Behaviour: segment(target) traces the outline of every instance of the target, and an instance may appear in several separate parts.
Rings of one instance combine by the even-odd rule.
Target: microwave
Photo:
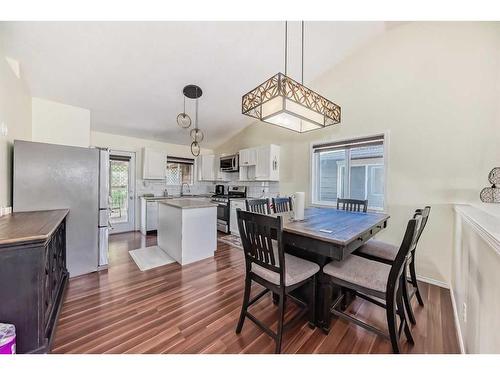
[[[223,172],[238,172],[239,170],[239,160],[238,153],[234,155],[224,156],[220,157],[220,170]]]

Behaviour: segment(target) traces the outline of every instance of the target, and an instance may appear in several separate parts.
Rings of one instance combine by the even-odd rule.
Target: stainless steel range
[[[217,209],[217,230],[229,234],[230,232],[230,198],[246,198],[246,186],[230,186],[228,189],[228,194],[219,194],[213,195],[211,201],[218,204]]]

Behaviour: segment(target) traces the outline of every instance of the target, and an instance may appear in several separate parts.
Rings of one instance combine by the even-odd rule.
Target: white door
[[[110,166],[109,171],[110,185],[110,202],[109,206],[110,210],[110,234],[125,232],[135,230],[135,153],[131,152],[117,151],[112,150],[110,153]]]

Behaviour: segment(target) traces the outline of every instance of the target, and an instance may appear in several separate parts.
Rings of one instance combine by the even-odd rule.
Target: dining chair
[[[316,274],[320,269],[317,264],[295,256],[285,253],[282,237],[283,218],[270,216],[237,209],[238,225],[244,252],[246,269],[244,295],[240,316],[236,330],[237,334],[241,333],[246,316],[267,334],[273,338],[276,344],[274,353],[280,353],[283,331],[289,328],[309,312],[309,326],[314,327],[315,312]],[[249,307],[270,291],[279,296],[279,308],[277,332],[273,331],[248,311]],[[303,309],[284,326],[285,303],[286,295]],[[295,298],[289,293],[307,283],[311,284],[307,303]],[[252,282],[262,285],[265,289],[250,300]]]
[[[421,220],[421,216],[409,220],[403,240],[392,265],[377,262],[351,254],[343,261],[332,261],[323,267],[323,273],[329,275],[333,284],[347,289],[353,294],[369,302],[386,309],[386,315],[389,334],[342,311],[342,302],[346,295],[342,292],[332,305],[330,311],[334,315],[349,321],[375,333],[390,339],[392,347],[394,353],[400,353],[400,336],[403,331],[409,344],[414,344],[406,309],[403,299],[403,291],[406,287],[405,266],[415,245]]]
[[[368,204],[368,200],[347,199],[341,198],[337,198],[337,209],[341,209],[347,211],[367,212]]]
[[[265,214],[271,214],[271,210],[269,200],[268,198],[264,198],[262,199],[248,199],[244,202],[246,202],[246,210],[251,212]]]
[[[417,245],[428,220],[431,208],[430,206],[426,206],[424,209],[418,209],[415,211],[414,218],[421,215],[421,223],[414,248],[411,251],[411,255],[408,264],[409,272],[410,276],[407,282],[412,286],[412,290],[410,294],[406,288],[404,292],[404,301],[407,306],[408,313],[410,320],[413,324],[417,324],[411,303],[411,300],[415,295],[420,306],[424,306],[423,299],[419,290],[416,274],[415,263],[415,254]],[[390,265],[394,263],[398,251],[398,247],[382,241],[371,239],[353,253],[356,255],[369,259]]]
[[[272,198],[272,206],[274,213],[280,213],[285,212],[292,211],[292,201],[291,197],[278,197],[276,198]]]

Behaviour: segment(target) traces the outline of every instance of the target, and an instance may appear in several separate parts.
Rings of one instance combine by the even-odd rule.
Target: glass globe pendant
[[[183,112],[178,115],[177,118],[177,124],[182,128],[186,129],[190,127],[191,125],[191,120],[190,116],[186,114],[185,103],[185,95],[184,98],[184,108]]]
[[[198,143],[202,141],[204,137],[204,136],[203,132],[199,129],[195,128],[190,131],[190,135],[193,141],[198,142]]]
[[[198,142],[194,141],[191,145],[191,151],[192,155],[196,157],[199,156],[200,152],[200,147]]]

